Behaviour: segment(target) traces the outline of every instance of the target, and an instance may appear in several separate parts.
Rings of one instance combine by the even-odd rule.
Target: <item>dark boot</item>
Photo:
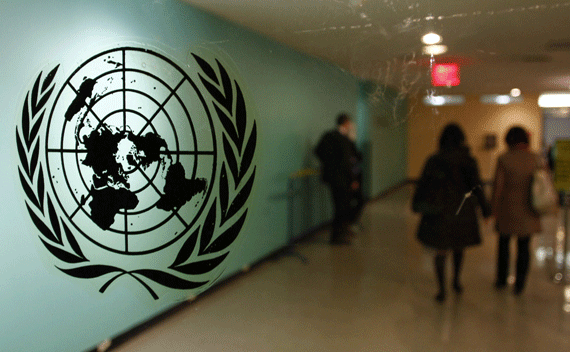
[[[497,264],[497,274],[495,283],[495,287],[498,289],[504,288],[507,283],[507,279],[509,268],[510,252],[509,250],[510,236],[501,234],[498,239]]]
[[[435,268],[439,290],[439,291],[435,298],[439,302],[444,302],[446,294],[445,285],[445,259],[446,259],[445,255],[439,254],[435,256],[434,264],[435,262]]]
[[[455,292],[458,293],[462,293],[463,289],[462,285],[460,283],[460,275],[462,266],[463,258],[463,251],[461,250],[455,250],[453,254],[454,270],[454,274],[453,287]]]
[[[530,260],[529,245],[530,237],[520,237],[517,242],[517,251],[516,274],[516,279],[514,287],[514,292],[517,296],[523,291],[527,277]]]

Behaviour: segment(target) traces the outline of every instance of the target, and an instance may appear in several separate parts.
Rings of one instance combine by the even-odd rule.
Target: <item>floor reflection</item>
[[[414,237],[419,217],[411,212],[409,204],[413,188],[409,185],[366,207],[362,220],[362,229],[351,246],[329,246],[327,230],[318,233],[295,246],[296,250],[309,260],[305,263],[295,257],[285,256],[258,266],[250,272],[201,297],[188,308],[115,349],[119,351],[401,351],[570,351],[570,281],[564,263],[565,244],[563,213],[544,220],[544,232],[532,239],[533,256],[526,289],[521,296],[515,296],[510,289],[497,291],[493,287],[495,270],[497,237],[490,226],[483,226],[483,245],[466,250],[462,278],[465,291],[461,294],[450,293],[443,305],[435,302],[436,285],[432,265],[433,254],[423,248]]]

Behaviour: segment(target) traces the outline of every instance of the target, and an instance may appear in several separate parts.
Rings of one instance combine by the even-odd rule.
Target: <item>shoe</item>
[[[440,292],[435,296],[435,300],[439,303],[441,303],[445,301],[446,296],[444,292]]]
[[[453,286],[454,291],[458,294],[461,294],[463,291],[463,286],[458,283],[454,283]]]
[[[363,228],[362,225],[356,224],[352,224],[349,228],[349,233],[353,236],[355,236],[360,233],[363,232]]]
[[[499,282],[495,282],[494,284],[494,288],[497,290],[501,290],[505,288],[506,287],[506,283]]]
[[[518,296],[523,292],[524,288],[525,287],[516,286],[516,284],[513,290],[513,294],[517,296]]]

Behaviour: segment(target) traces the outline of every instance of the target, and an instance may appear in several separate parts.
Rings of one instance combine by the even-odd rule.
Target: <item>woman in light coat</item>
[[[499,234],[497,260],[497,270],[495,286],[498,290],[506,287],[509,268],[510,255],[509,250],[510,239],[514,237],[517,241],[516,281],[514,287],[514,293],[518,295],[523,291],[527,277],[530,260],[529,246],[531,235],[541,231],[540,217],[530,208],[530,187],[534,171],[540,167],[540,161],[537,155],[529,151],[529,137],[525,129],[517,126],[510,129],[505,138],[509,150],[499,157],[496,168],[492,201],[493,214],[496,222],[496,229]]]

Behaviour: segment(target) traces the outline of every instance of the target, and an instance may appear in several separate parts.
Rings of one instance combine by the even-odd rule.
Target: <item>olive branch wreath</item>
[[[41,233],[39,237],[42,243],[50,253],[62,262],[67,263],[68,268],[55,267],[71,277],[83,279],[91,279],[115,273],[100,289],[101,294],[117,279],[124,275],[132,277],[144,287],[156,301],[159,297],[143,278],[173,289],[193,289],[203,286],[211,281],[191,281],[177,275],[200,275],[208,273],[222,263],[229,253],[226,249],[234,242],[243,227],[248,211],[247,207],[233,224],[227,225],[228,221],[238,216],[250,195],[254,183],[256,167],[250,172],[257,141],[256,123],[254,122],[247,138],[247,115],[244,97],[237,81],[232,81],[222,64],[216,59],[219,76],[211,65],[199,56],[192,54],[204,74],[198,74],[204,86],[211,96],[213,104],[224,131],[222,140],[225,159],[221,167],[218,198],[214,198],[203,224],[197,227],[185,241],[171,265],[167,268],[170,272],[153,269],[141,269],[128,271],[118,267],[101,264],[93,264],[83,253],[80,246],[63,217],[58,216],[50,196],[45,187],[43,168],[39,157],[40,147],[40,138],[39,133],[46,110],[46,106],[55,88],[54,78],[60,65],[53,68],[43,80],[41,71],[37,77],[32,90],[28,92],[23,105],[21,131],[16,128],[16,138],[20,164],[18,171],[20,180],[27,197],[26,206],[32,220]],[[214,238],[215,231],[226,224],[227,228]],[[188,262],[195,250],[198,261]],[[230,198],[230,185],[235,195]],[[218,201],[220,213],[218,217]]]

